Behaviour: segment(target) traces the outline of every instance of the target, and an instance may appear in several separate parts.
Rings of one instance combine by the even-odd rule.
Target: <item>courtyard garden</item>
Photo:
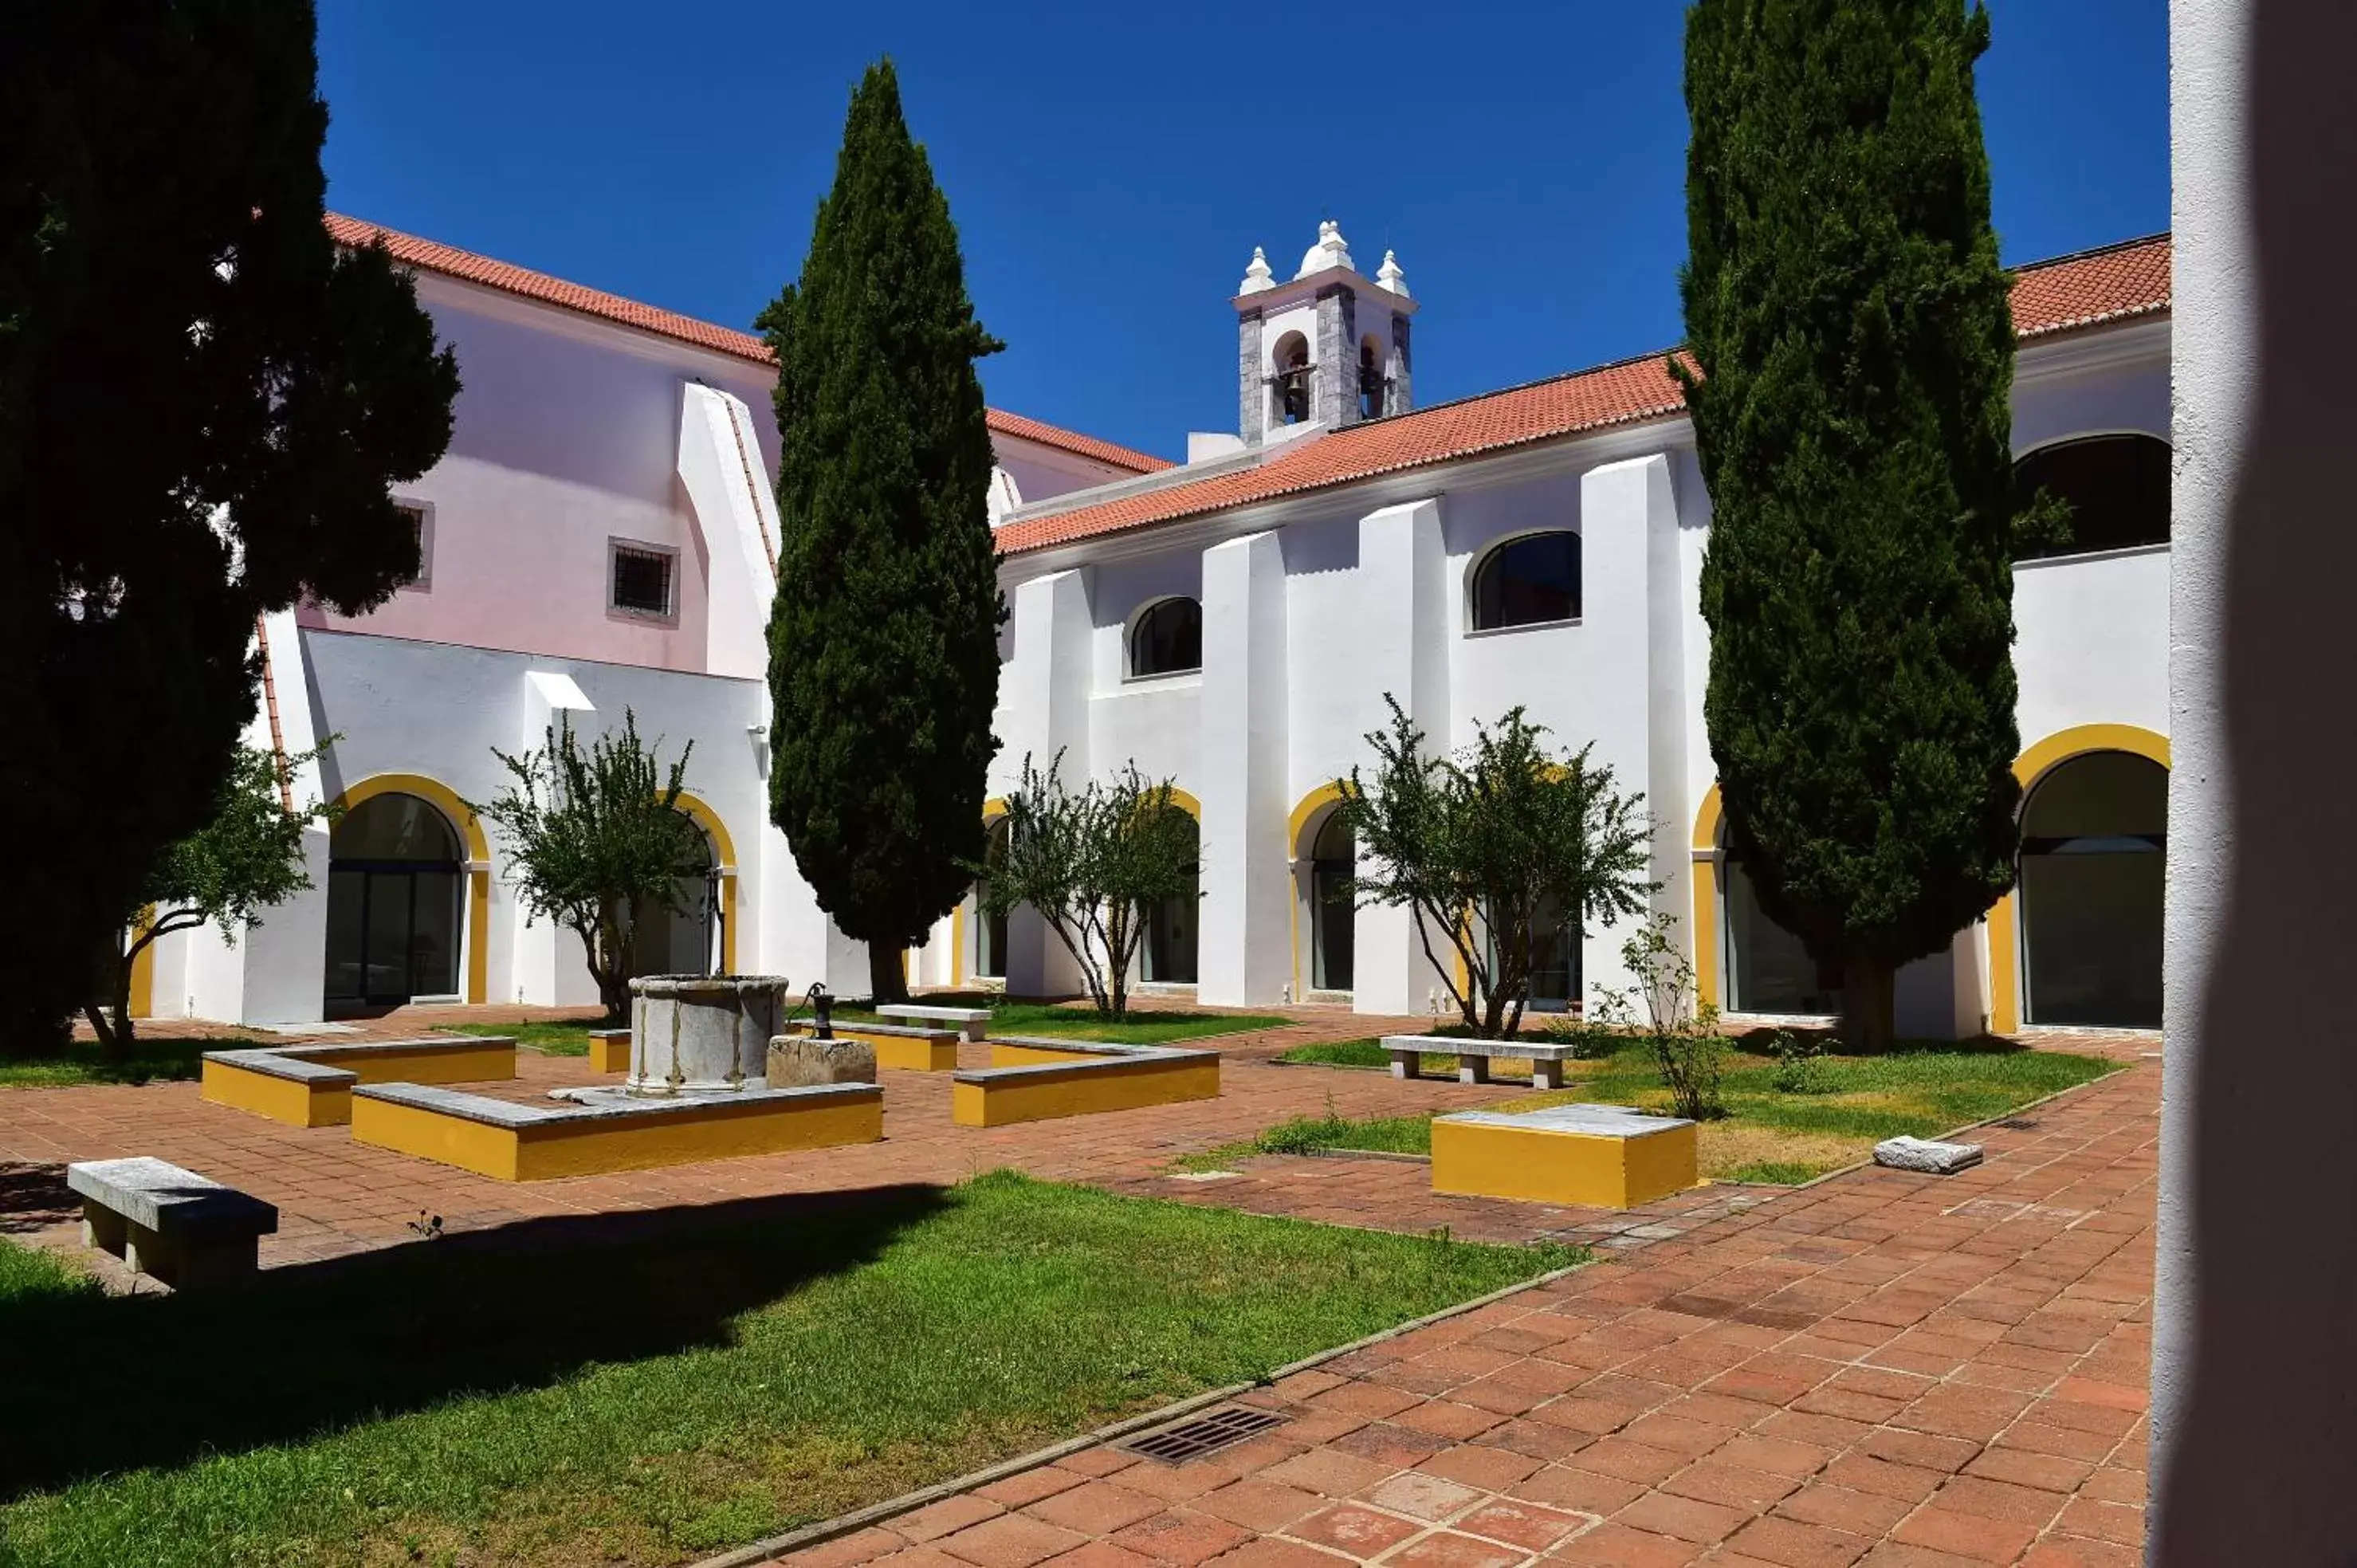
[[[534,1221],[266,1273],[242,1291],[113,1300],[50,1255],[0,1241],[0,1326],[70,1375],[18,1382],[0,1433],[0,1562],[38,1564],[678,1563],[932,1483],[1186,1394],[1257,1377],[1294,1359],[1579,1260],[1573,1250],[1502,1248],[1334,1228],[1111,1195],[995,1172],[950,1189],[919,1187],[728,1205],[718,1210]]]
[[[1703,1122],[1699,1129],[1701,1174],[1714,1180],[1792,1185],[1868,1158],[1876,1142],[1901,1134],[1928,1137],[1993,1118],[2116,1070],[2118,1064],[2090,1056],[2022,1048],[2002,1041],[1916,1043],[1869,1055],[1801,1054],[1772,1036],[1735,1041],[1725,1059],[1720,1089],[1726,1115]],[[1517,1111],[1576,1102],[1626,1104],[1674,1115],[1673,1098],[1643,1038],[1589,1030],[1579,1036],[1586,1058],[1565,1063],[1566,1087],[1505,1101],[1490,1109]],[[1251,1143],[1189,1158],[1197,1169],[1251,1153],[1303,1153],[1324,1148],[1429,1154],[1429,1115],[1357,1121],[1330,1115],[1280,1123]],[[1296,1064],[1388,1070],[1389,1057],[1379,1039],[1300,1047],[1279,1059]],[[1423,1070],[1439,1076],[1456,1072],[1455,1057],[1428,1054]],[[1501,1080],[1529,1072],[1526,1065],[1501,1060],[1493,1069]]]

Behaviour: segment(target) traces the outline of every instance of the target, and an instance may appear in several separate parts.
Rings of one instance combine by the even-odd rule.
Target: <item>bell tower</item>
[[[1410,320],[1416,307],[1394,254],[1387,251],[1373,279],[1358,272],[1337,221],[1327,220],[1292,279],[1279,282],[1257,246],[1233,302],[1239,319],[1239,432],[1247,446],[1285,439],[1296,429],[1333,429],[1411,410]]]

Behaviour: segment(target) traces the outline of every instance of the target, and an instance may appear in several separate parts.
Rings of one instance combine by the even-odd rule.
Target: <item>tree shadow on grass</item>
[[[0,1056],[0,1090],[15,1088],[66,1087],[88,1084],[143,1084],[152,1081],[179,1081],[199,1079],[205,1052],[254,1047],[266,1042],[233,1037],[135,1037],[129,1051],[117,1058],[96,1041],[75,1039],[59,1051],[33,1056]]]
[[[816,1280],[859,1267],[950,1200],[939,1187],[904,1186],[630,1213],[540,1219],[319,1263],[268,1270],[243,1288],[114,1299],[84,1293],[0,1298],[0,1340],[20,1369],[0,1393],[0,1501],[106,1474],[296,1440],[468,1395],[547,1385],[594,1363],[621,1362],[730,1344],[732,1320]]]

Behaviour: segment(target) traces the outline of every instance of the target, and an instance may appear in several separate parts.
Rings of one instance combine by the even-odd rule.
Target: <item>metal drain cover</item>
[[[1143,1434],[1114,1445],[1124,1451],[1175,1466],[1212,1454],[1284,1423],[1286,1418],[1266,1411],[1232,1405],[1192,1418],[1178,1424]]]

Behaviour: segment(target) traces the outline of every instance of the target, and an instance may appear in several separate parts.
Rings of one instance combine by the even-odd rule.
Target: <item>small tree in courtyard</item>
[[[143,890],[145,910],[99,972],[107,991],[85,1004],[84,1012],[102,1045],[112,1053],[126,1054],[135,1036],[128,1004],[137,958],[157,940],[213,922],[232,945],[242,929],[261,924],[260,912],[314,886],[305,866],[304,834],[312,822],[328,820],[329,810],[317,802],[299,809],[290,807],[287,787],[291,768],[317,757],[316,750],[280,760],[270,751],[242,746],[234,756],[231,777],[221,791],[212,819],[196,832],[168,846],[148,876]]]
[[[1576,942],[1592,922],[1609,925],[1644,906],[1650,830],[1639,796],[1620,794],[1610,768],[1590,763],[1588,748],[1557,757],[1517,706],[1491,726],[1478,726],[1473,745],[1455,757],[1426,754],[1425,736],[1387,693],[1392,725],[1365,737],[1378,757],[1372,779],[1357,769],[1336,784],[1343,799],[1337,809],[1357,837],[1360,867],[1353,885],[1358,900],[1410,908],[1426,957],[1442,976],[1465,1026],[1484,1037],[1512,1037],[1520,1027],[1548,911],[1566,924]]]
[[[1170,781],[1149,782],[1133,762],[1109,780],[1093,780],[1076,793],[1060,781],[1061,753],[1045,774],[1026,756],[1018,789],[1007,800],[1005,854],[980,875],[984,911],[997,918],[1022,905],[1034,908],[1078,963],[1098,1014],[1113,1020],[1125,1018],[1130,974],[1144,944],[1153,907],[1196,891],[1198,843],[1191,821],[1175,802]]]
[[[641,920],[679,908],[678,883],[705,871],[705,847],[695,823],[679,808],[692,742],[666,769],[659,756],[660,742],[642,742],[628,709],[623,725],[583,747],[567,721],[550,730],[545,746],[516,757],[493,750],[513,780],[497,800],[469,808],[500,829],[507,846],[509,876],[533,918],[552,919],[578,935],[608,1019],[627,1017]]]
[[[1724,800],[1729,858],[1745,870],[1767,916],[1799,938],[1815,962],[1842,970],[1846,1036],[1867,1049],[1890,1039],[1896,968],[1942,948],[2010,886],[2017,843],[2010,553],[2016,532],[2009,403],[2015,338],[1990,212],[1990,177],[1975,97],[1974,65],[1989,41],[1986,12],[1956,0],[1700,0],[1687,11],[1685,82],[1693,132],[1688,164],[1690,254],[1681,284],[1693,367],[1678,364],[1714,510],[1700,591],[1712,638],[1705,719]]]

